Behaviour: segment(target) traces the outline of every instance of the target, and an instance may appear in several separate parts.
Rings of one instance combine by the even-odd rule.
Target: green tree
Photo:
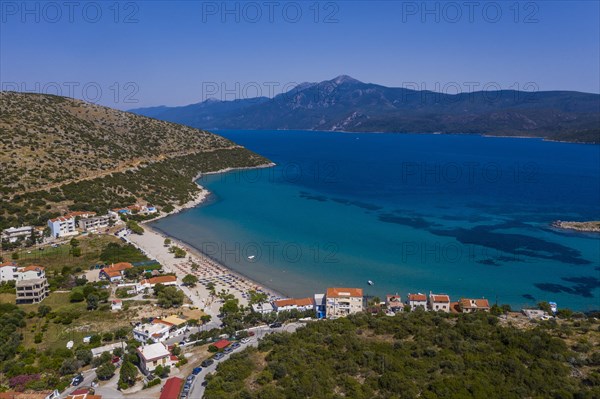
[[[40,317],[44,317],[50,313],[51,313],[52,309],[50,306],[42,304],[38,308],[38,316]]]
[[[95,294],[90,294],[87,298],[87,309],[90,310],[94,310],[98,308],[99,298],[99,296]]]
[[[116,368],[111,362],[106,362],[101,365],[96,369],[96,373],[97,377],[101,380],[106,380],[110,379],[114,375]]]
[[[70,302],[81,302],[85,300],[85,297],[83,293],[79,291],[74,291],[70,294],[69,298]]]
[[[120,374],[119,383],[129,387],[134,385],[137,377],[138,371],[137,367],[132,363],[128,361],[124,361],[121,367]]]
[[[195,275],[189,274],[187,274],[182,280],[183,283],[188,286],[193,287],[198,283],[198,279]]]
[[[184,300],[184,293],[175,287],[171,286],[167,286],[162,289],[158,294],[157,299],[158,297],[157,304],[164,308],[177,307],[182,305]]]
[[[80,243],[78,242],[80,241],[75,238],[72,238],[70,241],[70,246],[74,248],[79,247]]]
[[[91,350],[87,349],[80,349],[75,352],[75,355],[76,359],[80,361],[84,365],[88,365],[92,361],[93,357]]]

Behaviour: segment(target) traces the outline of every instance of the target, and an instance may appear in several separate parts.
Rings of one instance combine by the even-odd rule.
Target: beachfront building
[[[461,298],[459,302],[460,309],[464,313],[471,313],[479,311],[490,311],[490,306],[488,300],[484,298],[478,299]]]
[[[107,215],[87,217],[88,218],[81,218],[77,223],[77,225],[81,231],[96,231],[100,229],[106,228],[110,226],[111,216],[107,214]]]
[[[421,293],[413,294],[409,293],[408,296],[407,304],[409,305],[411,311],[415,311],[416,309],[420,308],[424,310],[427,310],[427,297],[426,295]]]
[[[99,279],[105,279],[111,282],[117,282],[123,280],[123,275],[124,277],[125,270],[133,268],[133,264],[126,262],[122,262],[111,265],[110,267],[101,269],[99,273]]]
[[[171,366],[178,362],[178,358],[171,355],[166,345],[162,343],[152,343],[154,344],[147,345],[137,348],[138,355],[140,359],[140,368],[145,375],[152,372],[160,365],[164,367]]]
[[[11,227],[2,231],[0,238],[2,241],[6,241],[10,243],[14,243],[21,239],[22,240],[29,238],[33,234],[35,230],[33,226],[25,226],[16,228]]]
[[[17,272],[18,268],[17,264],[16,264],[12,262],[6,262],[8,263],[4,263],[0,264],[0,282],[13,281],[17,280],[18,278]]]
[[[21,280],[17,280],[16,285],[16,304],[30,304],[39,303],[47,297],[49,293],[49,286],[46,278],[35,278],[37,279]]]
[[[326,314],[327,318],[345,317],[350,314],[361,312],[363,309],[363,290],[359,288],[328,288],[326,292]]]
[[[428,305],[430,310],[435,311],[440,311],[448,313],[450,312],[450,299],[448,295],[442,294],[434,294],[430,292]]]
[[[177,277],[172,275],[168,275],[164,276],[153,277],[149,279],[145,279],[140,282],[138,289],[138,292],[148,288],[154,288],[157,284],[161,284],[165,286],[177,286]]]
[[[286,299],[278,300],[273,302],[273,306],[276,312],[296,310],[301,312],[314,309],[314,305],[313,298],[307,297],[308,298],[294,299]]]
[[[262,314],[266,314],[274,312],[274,308],[272,304],[268,302],[264,303],[253,304],[252,306],[252,310],[256,313]]]
[[[322,319],[326,318],[326,300],[325,295],[324,293],[314,294],[314,306],[316,314],[317,319]]]
[[[397,294],[391,295],[386,295],[386,300],[385,302],[388,310],[395,313],[404,311],[404,304],[402,300],[401,296],[396,293]]]

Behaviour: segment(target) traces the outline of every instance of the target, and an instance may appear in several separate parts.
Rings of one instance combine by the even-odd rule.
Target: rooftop
[[[408,297],[409,301],[427,301],[427,296],[424,294],[419,293],[417,294],[409,294]]]
[[[170,356],[169,352],[165,345],[161,343],[153,343],[155,344],[146,345],[137,349],[140,354],[146,361],[150,361],[159,359]]]
[[[288,299],[284,299],[275,301],[274,303],[276,307],[295,306],[301,307],[306,306],[312,306],[314,303],[312,298],[306,297],[308,298],[292,299],[293,298]]]
[[[148,284],[152,285],[155,284],[160,284],[176,282],[178,277],[174,276],[157,276],[159,277],[154,277],[149,279],[145,279],[141,281],[142,286],[143,285]]]
[[[484,298],[478,299],[461,298],[460,303],[463,309],[489,309],[489,304],[488,300]]]
[[[326,295],[328,298],[345,297],[363,297],[363,290],[359,288],[327,288]]]
[[[178,399],[181,388],[183,384],[183,379],[176,377],[170,377],[166,382],[161,391],[160,399]]]
[[[430,294],[430,297],[433,302],[437,302],[448,303],[450,302],[450,299],[448,295],[442,294]]]

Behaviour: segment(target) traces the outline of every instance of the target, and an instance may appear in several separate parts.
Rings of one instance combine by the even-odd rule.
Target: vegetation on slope
[[[57,216],[68,210],[89,210],[102,213],[111,208],[130,205],[141,200],[169,210],[175,205],[181,205],[193,199],[199,190],[192,180],[201,172],[215,171],[229,167],[249,167],[267,164],[267,160],[219,136],[207,132],[61,97],[46,95],[0,92],[0,166],[3,172],[0,176],[0,229],[23,225],[44,225],[47,219]]]
[[[594,319],[543,322],[530,329],[520,329],[510,326],[502,326],[499,318],[490,314],[465,314],[458,316],[428,312],[414,312],[393,317],[362,314],[343,319],[311,323],[292,334],[285,333],[269,335],[262,340],[257,350],[249,349],[218,366],[216,375],[209,377],[205,399],[230,398],[291,399],[298,398],[466,398],[594,398],[600,396],[600,335],[598,322]]]

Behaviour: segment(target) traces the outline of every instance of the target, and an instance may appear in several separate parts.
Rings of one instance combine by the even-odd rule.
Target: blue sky
[[[123,109],[157,105],[184,105],[212,97],[223,99],[252,97],[257,94],[270,95],[296,83],[330,79],[341,74],[348,74],[360,80],[384,85],[450,92],[484,89],[572,90],[600,93],[600,7],[597,1],[566,2],[556,1],[478,1],[471,9],[466,1],[424,3],[420,1],[376,2],[345,1],[337,2],[264,1],[248,2],[177,2],[143,1],[122,2],[80,1],[70,8],[63,2],[41,2],[1,1],[0,6],[0,78],[2,88],[64,94]]]

